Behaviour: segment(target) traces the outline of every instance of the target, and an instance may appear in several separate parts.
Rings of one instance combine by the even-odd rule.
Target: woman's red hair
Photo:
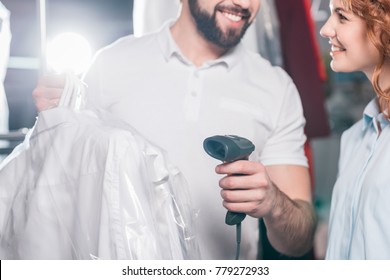
[[[375,70],[372,77],[372,82],[374,89],[378,96],[378,99],[381,110],[389,119],[390,109],[390,87],[386,88],[381,88],[379,84],[379,80],[383,65],[386,59],[390,57],[390,0],[340,0],[345,8],[361,18],[366,22],[367,26],[368,36],[379,52],[381,57],[380,61],[376,66]]]

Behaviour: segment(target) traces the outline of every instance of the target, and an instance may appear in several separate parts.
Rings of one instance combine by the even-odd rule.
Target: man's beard
[[[225,34],[222,30],[218,25],[216,18],[216,16],[218,5],[215,9],[213,14],[209,15],[206,11],[202,11],[198,4],[198,0],[189,0],[189,5],[191,13],[196,23],[198,29],[204,36],[207,40],[221,48],[226,49],[232,48],[238,44],[245,33],[250,24],[247,20],[240,31],[233,29],[229,29]],[[250,17],[250,12],[246,10],[239,9],[239,11],[245,15],[245,19]]]

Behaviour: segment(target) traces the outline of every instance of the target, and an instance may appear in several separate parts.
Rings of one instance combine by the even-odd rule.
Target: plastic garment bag
[[[11,38],[10,23],[10,13],[0,1],[0,134],[7,133],[8,131],[9,110],[5,92],[4,89],[4,80],[6,73],[9,56]],[[8,147],[8,142],[4,141],[0,141],[0,147]],[[2,160],[2,156],[0,154],[0,161]]]
[[[126,124],[84,110],[78,111],[65,106],[78,99],[63,94],[60,107],[41,112],[35,125],[26,138],[0,165],[0,259],[199,259],[199,252],[194,227],[193,213],[186,183],[180,171],[169,163],[163,151],[145,140]],[[77,93],[73,88],[68,88],[68,92]]]

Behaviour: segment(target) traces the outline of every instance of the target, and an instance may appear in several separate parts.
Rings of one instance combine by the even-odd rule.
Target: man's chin
[[[214,42],[214,44],[223,49],[225,49],[227,50],[236,46],[240,43],[241,39],[237,39],[235,40],[219,40],[218,42]]]

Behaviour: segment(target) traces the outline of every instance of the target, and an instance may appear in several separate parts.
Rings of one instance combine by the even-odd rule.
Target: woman
[[[337,72],[343,72],[362,71],[371,82],[376,93],[375,98],[366,106],[362,119],[343,134],[341,141],[341,151],[339,165],[339,174],[333,192],[330,217],[328,247],[326,259],[390,259],[390,220],[388,216],[390,212],[390,144],[390,129],[389,125],[390,111],[390,0],[330,0],[331,15],[321,30],[321,35],[328,38],[331,46],[331,68]]]

